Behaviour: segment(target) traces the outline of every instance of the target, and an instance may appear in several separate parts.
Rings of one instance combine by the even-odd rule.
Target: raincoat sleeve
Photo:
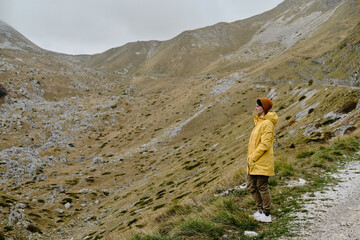
[[[256,147],[255,151],[251,154],[250,159],[252,162],[256,162],[262,155],[272,147],[272,144],[274,136],[274,126],[270,121],[266,124],[265,124],[261,134],[260,140],[260,144]]]

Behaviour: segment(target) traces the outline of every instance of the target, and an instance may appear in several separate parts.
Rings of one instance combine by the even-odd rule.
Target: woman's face
[[[265,114],[263,107],[259,106],[256,102],[256,106],[255,110],[257,115],[260,116],[264,116]]]

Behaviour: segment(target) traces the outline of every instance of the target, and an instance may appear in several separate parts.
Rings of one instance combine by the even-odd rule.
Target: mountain
[[[252,113],[256,98],[262,96],[272,98],[279,120],[276,129],[276,156],[284,161],[300,150],[356,132],[359,127],[359,43],[360,3],[350,0],[286,0],[271,10],[250,18],[230,23],[224,23],[184,32],[167,41],[135,42],[97,54],[75,56],[52,52],[38,47],[5,23],[0,23],[0,82],[9,95],[0,99],[1,148],[0,153],[0,238],[37,239],[129,239],[134,232],[152,232],[169,218],[164,217],[173,207],[194,203],[224,189],[243,183],[246,177],[245,166],[248,137],[253,126]],[[161,230],[171,229],[170,225]]]
[[[148,74],[164,74],[178,76],[191,76],[201,74],[231,72],[239,68],[243,69],[249,66],[260,71],[271,71],[272,66],[263,70],[264,62],[271,62],[275,65],[284,64],[286,58],[293,58],[294,51],[299,55],[309,55],[309,50],[305,46],[313,46],[315,41],[320,42],[319,53],[315,52],[311,54],[325,54],[328,50],[332,50],[339,41],[340,32],[345,35],[353,31],[351,22],[356,22],[356,8],[352,7],[356,2],[336,1],[285,1],[274,9],[267,12],[251,18],[231,23],[219,23],[212,26],[185,32],[170,40],[161,42],[157,41],[129,43],[121,47],[112,49],[103,53],[91,56],[90,67],[96,67],[102,66],[120,70],[124,69],[133,73]],[[304,76],[297,76],[293,73],[295,79],[304,80]],[[279,63],[272,61],[274,57],[283,61]],[[335,21],[339,25],[337,29],[333,28]],[[299,61],[296,58],[288,61]],[[316,32],[321,34],[316,38]]]
[[[0,20],[0,35],[1,49],[5,49],[20,50],[30,52],[41,52],[41,48],[37,46],[30,41],[10,26],[4,22]]]

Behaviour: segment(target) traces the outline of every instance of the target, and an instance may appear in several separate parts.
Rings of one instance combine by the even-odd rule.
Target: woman
[[[254,215],[255,220],[262,222],[272,222],[270,213],[271,205],[271,198],[268,185],[269,177],[274,175],[274,161],[273,144],[275,125],[277,123],[278,115],[274,112],[269,112],[273,105],[273,102],[267,98],[259,98],[256,102],[256,107],[255,109],[257,116],[254,117],[255,126],[251,134],[248,147],[248,169],[247,188],[252,194],[258,210]]]

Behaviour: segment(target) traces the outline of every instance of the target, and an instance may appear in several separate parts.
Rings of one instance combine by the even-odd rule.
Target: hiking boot
[[[263,213],[258,217],[254,219],[260,222],[268,223],[272,222],[271,215],[267,216]]]

